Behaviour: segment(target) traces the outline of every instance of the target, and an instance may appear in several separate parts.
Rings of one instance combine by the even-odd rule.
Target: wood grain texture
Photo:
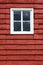
[[[23,50],[24,48],[24,50],[28,49],[29,50],[34,49],[32,50],[37,49],[35,50],[39,49],[37,50],[41,49],[39,50],[43,49],[43,45],[24,45],[26,44],[22,45],[18,44],[20,45],[9,45],[5,44],[7,45],[0,45],[0,50],[6,50],[4,49],[8,50],[12,50],[16,49],[14,50],[19,49]]]
[[[16,65],[33,65],[31,64],[36,65],[42,65],[43,63],[43,61],[0,61],[0,65],[13,65],[11,64]]]
[[[0,0],[0,65],[43,65],[43,0]],[[10,8],[34,8],[34,34],[32,35],[11,35],[10,32]]]
[[[38,61],[43,60],[43,56],[27,56],[23,55],[25,56],[0,56],[0,60],[14,60],[15,61],[20,60],[18,61],[23,60],[24,61],[25,60],[29,61],[30,60],[35,60],[33,61],[37,60],[40,60]],[[40,58],[41,59],[39,59],[39,58]]]
[[[8,4],[3,4],[3,7],[2,4],[0,4],[0,10],[2,8],[3,9],[4,7],[4,10],[7,6],[8,10],[10,8],[15,8],[13,7],[18,8],[35,8],[42,9],[43,7],[43,5],[41,4],[10,4],[6,5]]]
[[[40,39],[38,40],[34,39],[36,40],[32,39],[34,40],[2,40],[4,39],[0,40],[0,44],[43,44],[43,40],[40,41]]]
[[[32,36],[34,35],[0,35],[0,40],[3,40],[1,39],[5,40],[9,39],[7,40],[24,40],[22,39],[26,40],[30,40],[29,39],[31,40],[38,39],[36,40],[43,39],[43,35],[34,34],[36,35]]]
[[[20,49],[16,50],[18,49],[13,50],[12,48],[12,50],[8,49],[10,50],[4,49],[6,50],[0,50],[0,56],[6,55],[4,56],[9,55],[7,56],[11,55],[11,56],[15,55],[19,56],[18,55],[22,56],[20,55],[25,56],[26,55],[31,56],[29,55],[33,56],[36,55],[37,56],[38,55],[43,56],[43,50],[38,49],[40,50],[35,49],[37,50],[30,49],[32,50],[26,50],[28,49],[25,50],[21,49],[23,50]],[[18,59],[19,59],[19,58],[18,57]],[[6,58],[6,60],[7,60],[7,59]]]
[[[32,0],[0,0],[0,3],[43,3],[43,0],[34,0],[36,1]]]
[[[29,39],[33,39],[33,35],[0,35],[0,39],[10,39],[8,40],[13,39],[11,40],[16,39],[14,40],[19,39],[23,39],[21,40],[26,39],[24,40]]]

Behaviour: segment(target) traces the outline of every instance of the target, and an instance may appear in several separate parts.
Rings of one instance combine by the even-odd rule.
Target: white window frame
[[[10,34],[34,34],[34,9],[32,8],[10,8]],[[22,11],[24,10],[25,11],[30,11],[31,12],[30,15],[30,19],[31,17],[30,22],[30,31],[14,31],[13,28],[13,11],[15,11],[15,10],[19,11],[17,10]],[[22,14],[21,17],[22,18]],[[20,20],[22,21],[22,19]],[[21,13],[22,13],[23,12],[21,12]]]

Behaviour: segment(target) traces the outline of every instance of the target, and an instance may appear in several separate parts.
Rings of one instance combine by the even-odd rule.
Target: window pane
[[[14,31],[21,31],[21,22],[14,22]]]
[[[21,11],[14,11],[14,20],[21,20]]]
[[[23,31],[30,31],[30,22],[23,22]]]
[[[26,20],[30,20],[30,12],[28,11],[23,11],[23,20],[25,21]]]

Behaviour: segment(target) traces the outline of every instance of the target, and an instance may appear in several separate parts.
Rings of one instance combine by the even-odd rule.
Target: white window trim
[[[34,14],[33,16],[34,12],[34,9],[32,8],[10,8],[10,34],[34,34]],[[30,27],[31,25],[30,31],[13,31],[13,11],[15,11],[16,9],[17,11],[20,10],[20,11],[24,10],[25,11],[30,10],[31,11],[30,15],[31,13],[30,17],[31,16],[30,22],[31,20],[30,24],[31,22]],[[22,16],[22,15],[21,14],[21,16]]]

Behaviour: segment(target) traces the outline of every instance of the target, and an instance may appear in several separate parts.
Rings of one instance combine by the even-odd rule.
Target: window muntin
[[[11,34],[33,34],[34,32],[34,27],[33,23],[34,25],[33,21],[34,23],[33,16],[33,8],[28,9],[30,8],[11,8],[10,12],[11,10],[11,24],[10,22],[11,26],[10,28],[11,32],[10,30]]]

